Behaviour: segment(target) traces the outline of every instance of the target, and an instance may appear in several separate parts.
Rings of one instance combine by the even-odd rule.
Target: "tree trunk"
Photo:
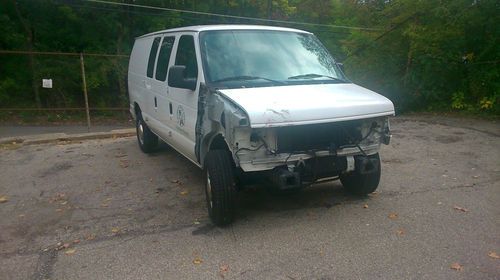
[[[124,79],[124,72],[122,68],[122,64],[120,63],[121,57],[116,57],[114,60],[115,68],[117,72],[118,85],[119,89],[119,98],[121,101],[121,103],[124,103],[127,101],[127,94],[126,87]],[[119,29],[118,32],[118,36],[116,44],[116,54],[121,54],[121,47],[123,40],[124,35],[125,37],[125,28],[123,24],[121,24]]]
[[[413,49],[410,42],[409,50],[407,56],[407,60],[405,72],[403,79],[403,87],[406,89],[408,81],[408,77],[411,69],[412,61]]]
[[[34,31],[33,31],[29,22],[25,19],[22,16],[15,0],[12,0],[17,16],[19,20],[22,24],[26,34],[27,38],[27,48],[29,52],[28,56],[29,58],[29,65],[32,75],[32,88],[35,98],[37,108],[41,108],[41,101],[39,91],[38,78],[36,74],[35,59],[33,52],[34,48],[34,42],[33,35]]]

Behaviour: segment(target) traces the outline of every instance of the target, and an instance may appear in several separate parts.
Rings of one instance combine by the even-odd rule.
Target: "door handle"
[[[154,100],[154,104],[155,110],[158,106],[157,105],[157,98],[155,95]]]
[[[171,102],[169,102],[169,107],[170,115],[173,115],[173,107]]]

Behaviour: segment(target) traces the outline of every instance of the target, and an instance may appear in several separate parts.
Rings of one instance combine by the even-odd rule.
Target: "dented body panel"
[[[394,115],[394,106],[390,100],[372,91],[351,83],[343,84],[324,84],[268,87],[258,88],[225,89],[220,92],[242,107],[249,117],[251,127],[256,128],[334,122],[390,115]]]
[[[340,134],[346,129],[359,132],[358,137],[361,141],[357,144],[353,138],[352,143],[338,142],[338,146],[332,146],[332,143],[327,143],[330,138],[326,138],[311,144],[316,146],[302,145],[300,150],[289,149],[285,151],[280,151],[278,136],[281,127],[293,126],[297,134],[304,132],[310,133],[312,122],[319,124],[323,123],[310,120],[302,120],[295,118],[293,123],[290,119],[281,123],[274,122],[264,127],[253,126],[251,118],[244,107],[230,99],[222,91],[215,90],[210,93],[205,109],[208,117],[203,119],[206,129],[199,137],[213,139],[216,134],[222,136],[232,154],[236,166],[240,167],[244,172],[270,170],[276,167],[295,163],[317,157],[337,156],[342,157],[360,155],[372,155],[378,152],[382,143],[390,141],[388,115],[394,112],[382,112],[380,117],[376,111],[375,117],[366,118],[366,115],[352,115],[343,117],[357,120],[349,124],[342,118],[334,118],[323,124],[323,130],[332,129],[338,129]],[[341,125],[335,127],[329,124],[341,121]],[[323,138],[337,133],[334,131],[326,133]],[[305,133],[304,138],[313,138],[316,136]],[[211,140],[205,140],[209,147]],[[369,127],[376,123],[376,128]],[[207,146],[204,151],[210,150]],[[303,122],[309,123],[304,126]]]

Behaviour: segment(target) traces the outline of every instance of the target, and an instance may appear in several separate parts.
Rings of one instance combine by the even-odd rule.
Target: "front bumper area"
[[[307,153],[285,153],[270,155],[263,157],[248,159],[244,156],[239,156],[239,166],[246,172],[270,170],[278,166],[289,165],[294,166],[298,163],[316,157],[326,157],[331,156],[344,157],[361,155],[363,154],[358,147],[344,147],[336,150],[336,153],[326,150]],[[372,155],[377,153],[380,148],[380,144],[371,144],[373,145],[360,146],[366,155]]]

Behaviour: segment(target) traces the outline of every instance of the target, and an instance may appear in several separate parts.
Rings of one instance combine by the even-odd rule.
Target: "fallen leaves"
[[[454,270],[461,271],[463,270],[463,266],[458,263],[452,263],[450,267],[450,268]]]
[[[179,193],[182,195],[186,195],[190,192],[186,190],[182,191]]]
[[[398,214],[396,213],[391,213],[388,215],[388,219],[389,218],[393,220],[398,218]]]
[[[96,235],[92,233],[88,233],[90,234],[86,234],[85,237],[86,240],[92,240],[96,238]]]
[[[405,235],[405,230],[403,229],[398,229],[397,231],[396,229],[396,234],[400,236]]]
[[[500,257],[496,252],[492,251],[490,252],[489,252],[488,256],[491,258],[496,259],[500,259]]]
[[[120,232],[121,230],[121,229],[117,227],[113,227],[111,230],[112,233],[116,233],[115,234]]]
[[[64,252],[66,256],[67,255],[73,255],[76,251],[76,249],[72,248],[70,249],[69,249]]]
[[[129,165],[129,161],[125,159],[121,159],[120,162],[120,167],[125,168],[127,168]]]
[[[61,201],[63,202],[67,200],[67,197],[65,193],[56,193],[55,195],[50,198],[49,199],[49,203],[52,203]]]
[[[452,208],[458,211],[466,212],[470,211],[468,209],[460,207],[461,206],[456,206],[456,205]]]
[[[174,179],[176,180],[171,180],[171,182],[176,184],[180,185],[184,184],[178,179]]]
[[[221,265],[220,270],[221,272],[225,272],[224,273],[229,271],[229,266],[227,265]]]
[[[8,197],[4,195],[3,195],[1,196],[0,197],[0,203],[3,203],[8,202]]]
[[[66,243],[58,242],[56,245],[56,246],[55,250],[59,251],[60,250],[67,249],[69,248],[71,244],[70,243]]]
[[[197,257],[193,259],[193,264],[198,265],[203,263],[203,260],[201,258]]]
[[[369,208],[370,207],[366,204],[364,204],[363,207],[365,209]]]
[[[101,207],[105,207],[104,208],[109,206],[109,202],[113,199],[111,198],[107,198],[101,203]]]
[[[224,278],[226,273],[229,271],[229,266],[225,264],[224,264],[220,266],[219,269],[219,273],[222,278]]]

